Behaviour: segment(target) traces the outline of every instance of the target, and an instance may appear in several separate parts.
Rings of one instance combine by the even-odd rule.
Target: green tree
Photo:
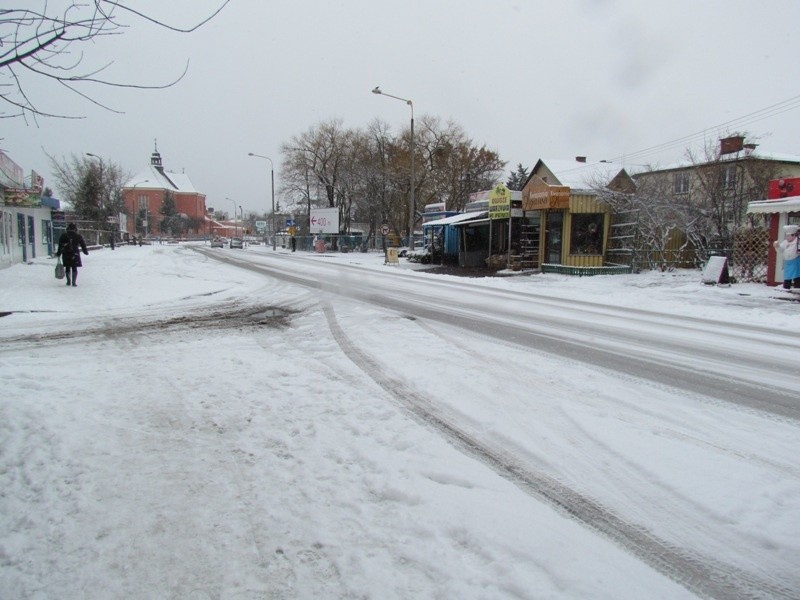
[[[164,199],[159,209],[159,212],[162,218],[159,224],[159,232],[171,235],[177,235],[181,236],[186,234],[190,226],[190,221],[187,215],[177,212],[176,203],[172,191],[166,190]]]
[[[528,170],[519,162],[515,170],[510,172],[509,176],[506,182],[506,187],[510,190],[521,191],[529,176]]]
[[[120,192],[123,182],[130,177],[119,165],[101,158],[73,155],[68,159],[64,158],[60,160],[48,155],[57,188],[65,201],[71,206],[77,217],[99,232],[109,229],[109,217],[117,217],[124,209]]]

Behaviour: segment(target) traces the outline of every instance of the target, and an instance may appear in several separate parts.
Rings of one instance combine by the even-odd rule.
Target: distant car
[[[224,247],[224,243],[222,239],[220,238],[215,238],[211,240],[210,246],[213,248],[222,248]]]
[[[243,247],[243,240],[240,238],[231,238],[229,246],[231,249],[236,248],[242,249]]]

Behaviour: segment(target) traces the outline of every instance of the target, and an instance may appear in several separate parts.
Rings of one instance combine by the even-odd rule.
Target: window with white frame
[[[689,172],[680,172],[674,174],[674,194],[685,194],[689,192]]]
[[[723,189],[729,190],[735,188],[736,180],[736,165],[727,165],[724,170],[722,174],[722,183]]]

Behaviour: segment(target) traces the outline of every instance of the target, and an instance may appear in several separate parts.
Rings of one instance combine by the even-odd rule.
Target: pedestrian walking
[[[78,269],[82,264],[80,253],[88,255],[87,247],[84,239],[77,231],[77,227],[75,223],[70,223],[67,227],[66,232],[61,235],[58,242],[58,247],[56,255],[61,257],[65,269],[67,286],[77,286]]]

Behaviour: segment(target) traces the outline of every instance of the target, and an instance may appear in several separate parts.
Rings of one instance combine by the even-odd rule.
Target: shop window
[[[604,229],[603,227],[605,214],[601,213],[589,213],[587,214],[573,214],[571,221],[571,233],[570,254],[575,255],[602,255]]]

